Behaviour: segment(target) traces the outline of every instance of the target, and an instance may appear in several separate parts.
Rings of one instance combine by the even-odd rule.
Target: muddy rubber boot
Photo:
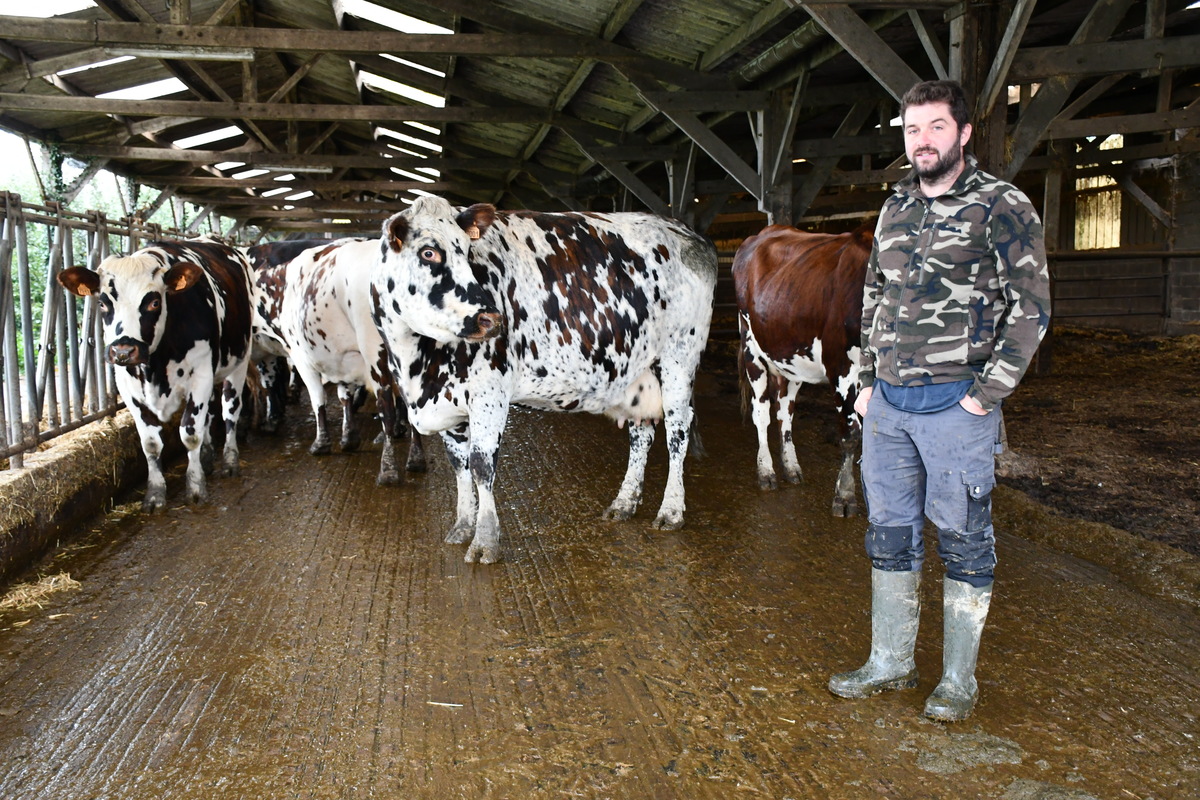
[[[924,714],[931,719],[948,722],[964,720],[971,715],[978,695],[978,686],[974,675],[982,632],[989,608],[992,592],[992,582],[980,588],[946,577],[944,581],[944,646],[942,679],[926,702]]]
[[[919,682],[914,657],[920,610],[920,571],[899,572],[879,570],[872,568],[872,640],[870,656],[866,664],[857,670],[833,675],[827,686],[833,694],[847,698],[866,698],[887,690],[914,688]]]

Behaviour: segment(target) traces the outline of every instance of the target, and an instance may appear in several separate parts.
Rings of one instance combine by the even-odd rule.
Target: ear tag
[[[477,225],[472,224],[469,228],[466,229],[466,232],[470,240],[477,240],[481,238],[481,234],[480,230]]]

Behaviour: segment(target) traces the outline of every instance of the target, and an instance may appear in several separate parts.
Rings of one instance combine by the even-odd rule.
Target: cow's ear
[[[472,240],[478,239],[485,235],[488,229],[495,221],[496,209],[492,204],[482,203],[472,205],[458,214],[456,221]]]
[[[400,213],[397,213],[385,221],[383,225],[383,237],[388,247],[392,252],[399,253],[409,234],[409,220]]]
[[[89,268],[76,266],[64,270],[57,275],[57,279],[61,286],[76,296],[85,297],[98,294],[100,281],[97,273]]]
[[[173,293],[181,292],[191,287],[200,281],[203,276],[203,271],[199,265],[191,262],[179,262],[174,265],[167,272],[164,277],[168,292]]]

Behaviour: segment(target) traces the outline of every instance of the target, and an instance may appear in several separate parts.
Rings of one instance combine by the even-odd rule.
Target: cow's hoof
[[[340,445],[343,452],[352,452],[357,450],[360,446],[361,442],[361,437],[357,434],[355,434],[341,439]]]
[[[202,488],[188,490],[187,497],[188,502],[192,504],[202,504],[207,502],[208,498],[206,489]]]
[[[142,508],[144,512],[152,514],[162,511],[166,505],[165,496],[157,495],[148,495],[143,499]]]
[[[498,544],[479,544],[473,540],[464,557],[465,562],[470,563],[493,564],[500,560],[499,548]]]
[[[455,524],[451,529],[443,541],[448,544],[463,544],[473,539],[474,535],[474,530],[472,525],[468,524]]]
[[[394,468],[389,470],[381,470],[377,477],[377,485],[382,486],[393,486],[402,485],[403,481],[402,475]]]
[[[327,455],[331,453],[331,445],[327,442],[314,442],[309,449],[310,454],[315,455],[313,456]]]
[[[846,501],[836,497],[832,504],[832,514],[836,517],[853,517],[858,515],[857,501]]]
[[[669,512],[662,512],[654,521],[653,526],[655,529],[666,530],[677,530],[683,527],[684,520],[681,513]]]
[[[759,475],[758,479],[759,489],[766,491],[772,491],[778,489],[778,481],[774,473],[767,475]]]
[[[223,477],[236,477],[240,475],[240,463],[236,461],[232,463],[224,463],[220,474]]]
[[[794,471],[785,471],[784,476],[785,480],[792,484],[800,484],[803,480],[802,471],[798,470]]]
[[[425,459],[423,456],[418,459],[409,459],[406,463],[405,467],[406,471],[414,473],[425,473],[427,470],[427,464]]]
[[[609,521],[627,521],[633,517],[637,508],[636,504],[629,505],[615,502],[603,513],[602,518]]]

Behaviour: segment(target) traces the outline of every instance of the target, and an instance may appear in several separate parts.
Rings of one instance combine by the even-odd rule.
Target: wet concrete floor
[[[868,564],[861,550],[863,521],[828,516],[838,454],[822,422],[798,421],[806,483],[766,494],[755,488],[753,431],[740,422],[735,397],[709,384],[698,400],[707,458],[689,461],[687,525],[678,533],[650,530],[666,474],[661,436],[648,475],[645,504],[632,522],[600,521],[623,473],[626,438],[609,421],[588,416],[514,412],[497,482],[505,559],[492,567],[462,563],[463,548],[441,543],[453,519],[454,484],[439,441],[430,446],[430,471],[400,488],[377,488],[378,446],[316,459],[306,452],[312,425],[297,408],[279,439],[253,436],[243,448],[243,478],[213,481],[207,507],[172,506],[160,517],[114,513],[42,568],[67,571],[83,585],[33,611],[0,615],[0,798],[172,798],[989,798],[1054,800],[1200,797],[1200,620],[1194,608],[1142,596],[1102,569],[999,531],[1000,568],[978,673],[983,698],[972,720],[948,727],[922,718],[923,701],[940,675],[940,565],[926,563],[918,688],[859,702],[835,698],[824,687],[830,673],[861,664],[869,647]],[[171,498],[180,499],[181,473],[175,470]]]

